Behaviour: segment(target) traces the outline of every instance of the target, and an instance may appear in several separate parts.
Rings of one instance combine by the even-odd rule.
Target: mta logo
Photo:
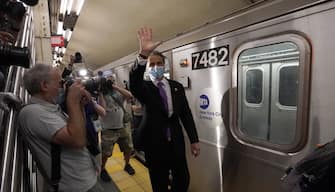
[[[200,108],[203,109],[207,109],[209,106],[209,100],[207,96],[208,95],[204,95],[204,94],[200,96]]]

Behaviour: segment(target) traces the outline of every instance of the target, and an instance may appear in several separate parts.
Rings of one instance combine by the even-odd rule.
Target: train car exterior
[[[335,138],[335,131],[332,127],[335,123],[335,90],[332,86],[335,57],[332,53],[335,48],[333,37],[335,28],[332,24],[335,17],[335,1],[270,1],[256,6],[211,25],[203,27],[165,42],[159,49],[171,59],[169,64],[170,76],[184,85],[196,123],[201,143],[201,156],[197,159],[188,156],[191,179],[190,191],[219,191],[240,192],[267,191],[276,192],[282,191],[280,179],[288,166],[300,159],[320,144],[330,141]],[[132,54],[118,62],[119,78],[127,80],[127,72],[136,55]]]

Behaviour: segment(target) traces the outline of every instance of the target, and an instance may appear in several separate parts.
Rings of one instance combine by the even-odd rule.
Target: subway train
[[[286,169],[308,154],[319,145],[329,142],[335,138],[335,103],[335,90],[333,85],[335,66],[335,45],[334,36],[335,2],[327,0],[275,0],[271,1],[261,1],[210,23],[180,34],[163,42],[158,48],[166,57],[166,77],[178,81],[184,86],[190,107],[194,118],[200,141],[201,155],[197,158],[191,157],[187,141],[186,148],[190,177],[189,192],[282,192],[282,179]],[[129,81],[129,74],[138,53],[132,53],[93,71],[111,71],[119,82]],[[22,183],[27,174],[6,178],[14,169],[5,167],[9,160],[7,156],[2,155],[2,191],[19,191],[14,185],[20,182],[18,186],[31,185],[33,179]],[[8,141],[4,139],[2,154],[16,153],[17,139]],[[27,95],[18,84],[18,88],[11,91],[27,100]],[[5,133],[10,138],[16,138],[16,133],[14,129]],[[12,72],[21,75],[24,71],[13,66]],[[13,122],[4,119],[2,123],[12,126]],[[16,112],[12,109],[10,114],[11,118]],[[20,162],[15,155],[11,155],[17,159],[12,162]],[[23,161],[32,161],[30,156]],[[2,112],[2,117],[7,116]],[[14,163],[13,167],[19,166]]]
[[[257,5],[234,14],[212,24],[206,25],[165,42],[158,48],[167,58],[167,75],[183,84],[194,116],[201,143],[201,154],[198,159],[188,156],[189,167],[191,176],[190,191],[210,191],[251,192],[255,191],[274,192],[281,191],[281,177],[285,174],[285,169],[306,155],[318,145],[333,140],[335,136],[334,128],[335,104],[333,98],[335,90],[332,84],[335,57],[331,56],[335,46],[333,39],[335,29],[331,24],[335,16],[335,1],[274,1]],[[136,55],[131,54],[100,69],[111,69],[119,79],[128,81],[128,76]]]

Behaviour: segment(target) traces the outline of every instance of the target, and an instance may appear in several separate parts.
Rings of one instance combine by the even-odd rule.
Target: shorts
[[[103,130],[101,133],[101,139],[102,155],[110,157],[112,154],[115,143],[118,143],[121,151],[125,154],[131,153],[131,152],[133,149],[130,135],[126,128],[122,128],[120,129],[111,129]]]

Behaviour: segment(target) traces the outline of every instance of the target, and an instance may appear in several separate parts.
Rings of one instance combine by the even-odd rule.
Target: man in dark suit
[[[148,167],[152,186],[154,192],[163,192],[171,190],[178,192],[186,192],[189,184],[189,174],[186,159],[184,138],[182,128],[181,121],[190,141],[192,154],[196,157],[200,154],[200,150],[198,137],[191,111],[189,107],[183,86],[179,83],[175,81],[166,79],[163,75],[165,71],[164,62],[164,57],[161,53],[153,50],[161,43],[152,41],[152,30],[148,28],[141,28],[138,32],[138,37],[140,44],[140,51],[130,74],[130,89],[133,94],[141,103],[145,105],[145,115],[146,113],[145,123],[141,130],[139,139],[144,149],[146,162]],[[148,70],[151,81],[144,81],[143,76],[147,64]],[[169,174],[173,175],[170,187],[168,187],[170,182]]]

